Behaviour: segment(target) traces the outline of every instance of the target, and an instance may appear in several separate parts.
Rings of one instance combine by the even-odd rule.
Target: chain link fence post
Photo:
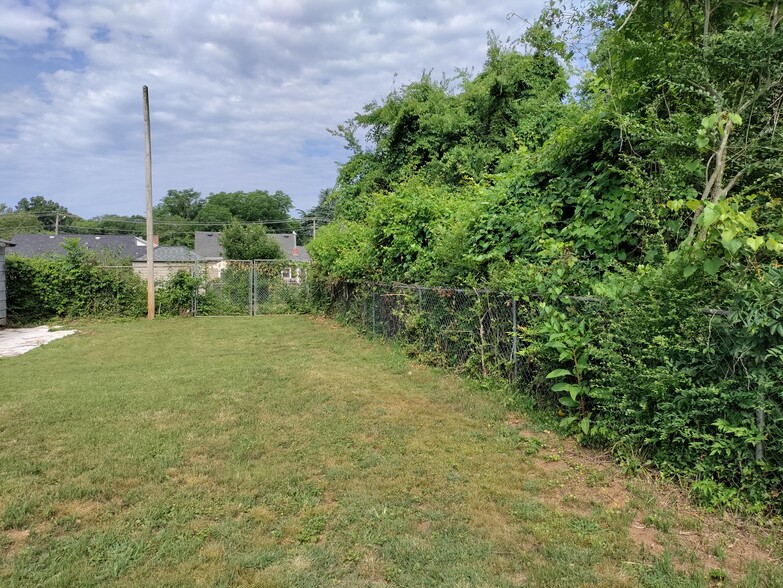
[[[512,344],[513,366],[513,384],[516,385],[518,376],[518,326],[517,303],[516,296],[512,296]]]
[[[372,316],[372,332],[374,336],[376,333],[376,296],[375,287],[371,286],[371,294]]]
[[[256,291],[255,287],[256,271],[256,265],[254,261],[251,260],[249,270],[249,293],[249,313],[251,317],[256,315],[255,305],[256,301]]]
[[[763,462],[765,459],[765,449],[764,442],[766,435],[766,428],[765,423],[766,419],[766,415],[764,407],[765,399],[765,394],[763,388],[759,392],[759,404],[756,410],[756,424],[759,431],[760,437],[755,447],[755,456],[757,461]]]

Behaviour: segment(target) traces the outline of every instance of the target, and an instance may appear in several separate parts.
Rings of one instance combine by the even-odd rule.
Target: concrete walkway
[[[32,328],[6,329],[0,329],[0,357],[11,357],[22,354],[48,342],[68,336],[76,332],[75,330],[65,330],[51,331],[49,325]]]

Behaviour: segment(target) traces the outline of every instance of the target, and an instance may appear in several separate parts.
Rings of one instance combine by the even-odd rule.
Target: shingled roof
[[[15,243],[14,254],[24,257],[64,256],[66,252],[62,247],[63,241],[67,239],[77,239],[81,245],[86,246],[89,250],[107,254],[120,259],[129,259],[134,260],[146,253],[146,241],[133,235],[114,235],[42,234],[17,234],[11,240]]]
[[[158,246],[154,251],[153,258],[154,262],[166,262],[170,263],[183,262],[195,262],[204,261],[204,258],[186,247],[182,246]],[[147,258],[146,253],[134,261],[146,262]]]
[[[222,259],[223,255],[222,247],[219,242],[220,232],[214,232],[196,231],[194,234],[194,249],[197,254],[208,259]]]

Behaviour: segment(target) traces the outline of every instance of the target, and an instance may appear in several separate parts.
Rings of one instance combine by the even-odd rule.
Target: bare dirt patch
[[[629,528],[629,535],[634,544],[644,549],[646,553],[656,556],[662,555],[665,550],[664,546],[657,541],[657,532],[654,528],[646,526],[642,522],[642,517],[637,515]]]
[[[707,574],[719,568],[731,579],[742,578],[751,562],[778,563],[770,549],[761,544],[770,531],[738,516],[708,512],[692,503],[684,489],[672,483],[661,481],[654,472],[645,472],[634,478],[625,476],[609,454],[580,447],[572,438],[562,438],[551,431],[534,431],[519,415],[510,415],[506,423],[519,432],[522,450],[526,449],[545,483],[537,499],[564,512],[586,512],[597,506],[603,509],[628,512],[632,516],[627,535],[631,542],[650,556],[658,557],[667,552],[672,554],[674,568],[684,571],[702,570]],[[686,559],[679,554],[690,554]]]
[[[54,511],[60,516],[70,516],[75,518],[77,523],[88,522],[93,522],[99,519],[103,514],[105,507],[104,503],[96,501],[66,501],[55,504]]]
[[[29,537],[30,533],[30,529],[19,530],[21,529],[13,529],[5,532],[7,542],[6,551],[7,554],[14,554],[23,548]]]

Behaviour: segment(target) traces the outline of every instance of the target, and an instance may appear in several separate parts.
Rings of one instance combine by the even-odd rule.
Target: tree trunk
[[[706,202],[708,198],[713,203],[717,203],[726,196],[729,189],[735,184],[733,180],[728,187],[724,187],[724,177],[728,160],[728,144],[729,138],[734,126],[732,120],[727,120],[725,125],[723,134],[720,145],[714,155],[714,167],[706,182],[701,198],[702,202]],[[695,211],[691,224],[688,237],[691,238],[695,235],[697,227],[697,222],[704,209],[704,204]],[[702,241],[706,238],[706,228],[699,233],[699,240]]]

